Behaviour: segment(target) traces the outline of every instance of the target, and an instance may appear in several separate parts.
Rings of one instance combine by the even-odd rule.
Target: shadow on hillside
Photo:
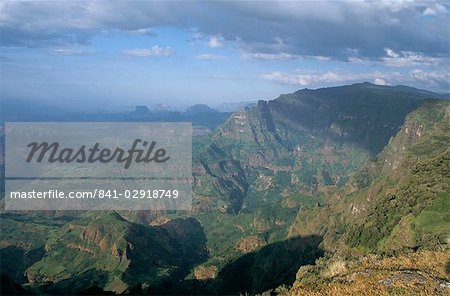
[[[16,281],[6,274],[2,272],[0,275],[0,295],[5,295],[3,296],[12,295],[34,295],[33,293],[21,287]]]
[[[94,295],[91,291],[96,291],[95,295],[110,295],[114,293],[108,292],[103,292],[102,289],[96,287],[103,287],[107,283],[108,279],[108,273],[104,271],[96,269],[89,269],[82,273],[56,283],[50,283],[46,285],[42,285],[35,288],[39,294],[56,295],[65,295],[69,294],[84,295]],[[100,290],[102,294],[99,294]]]
[[[185,219],[175,219],[159,226],[152,226],[149,232],[149,227],[133,223],[127,240],[134,242],[133,246],[129,245],[127,248],[127,257],[131,260],[126,274],[122,278],[128,283],[136,282],[136,279],[144,276],[148,278],[154,278],[161,277],[162,284],[168,282],[167,277],[176,281],[180,281],[189,274],[191,268],[207,260],[208,256],[206,245],[207,240],[202,227],[196,219],[190,218]],[[159,268],[171,268],[177,266],[165,278],[157,274]]]
[[[302,265],[314,264],[315,260],[323,255],[324,251],[318,247],[322,240],[321,236],[313,235],[305,237],[297,237],[268,245],[254,252],[246,254],[231,262],[222,268],[214,280],[186,280],[170,289],[164,289],[160,287],[150,292],[158,294],[198,294],[233,295],[249,293],[254,294],[273,289],[283,284],[290,285],[295,281],[295,277],[298,270]]]
[[[388,143],[390,138],[395,135],[403,124],[407,115],[418,107],[427,96],[418,92],[403,92],[375,89],[370,85],[354,85],[336,88],[326,88],[313,91],[300,91],[291,95],[282,96],[278,99],[268,102],[270,113],[277,127],[283,126],[291,131],[297,131],[306,128],[339,142],[356,145],[368,151],[374,156],[380,152]]]
[[[9,246],[0,249],[0,259],[1,272],[10,277],[18,284],[22,284],[26,282],[26,279],[24,275],[26,269],[33,264],[38,261],[44,256],[45,252],[43,247],[38,248],[27,251],[23,248],[14,246]]]
[[[297,271],[301,266],[314,263],[317,258],[323,256],[324,252],[319,247],[322,237],[313,235],[305,237],[297,237],[284,241],[271,244],[255,252],[247,254],[224,267],[219,273],[215,281],[214,287],[217,292],[221,294],[231,294],[248,292],[253,293],[259,293],[279,286],[283,284],[293,284]]]

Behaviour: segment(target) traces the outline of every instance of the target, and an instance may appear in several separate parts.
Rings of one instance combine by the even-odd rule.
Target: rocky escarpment
[[[358,84],[349,86],[311,90],[301,90],[289,95],[282,95],[271,102],[259,101],[256,107],[242,110],[233,114],[225,124],[221,126],[208,144],[198,151],[194,158],[194,198],[196,211],[205,211],[219,209],[224,212],[234,213],[253,207],[254,197],[258,196],[260,203],[266,200],[260,196],[268,192],[273,196],[279,196],[285,188],[290,188],[292,192],[313,196],[326,191],[329,185],[343,186],[350,172],[361,169],[368,160],[380,152],[401,127],[407,114],[417,108],[423,100],[435,95],[407,89],[391,87],[382,87],[369,84]],[[272,178],[271,183],[261,189],[260,183]]]
[[[319,233],[324,237],[322,244],[330,252],[329,259],[318,262],[317,266],[301,269],[292,293],[327,293],[333,290],[360,295],[366,289],[378,294],[387,294],[397,290],[412,292],[445,293],[449,278],[447,268],[450,246],[450,165],[450,104],[444,101],[430,100],[409,115],[401,129],[374,161],[368,164],[363,171],[356,173],[353,177],[353,185],[328,195],[328,205],[321,208],[300,211],[290,230],[292,236]],[[371,262],[369,267],[361,269],[361,262],[354,264],[362,258],[366,258],[366,263]],[[325,282],[327,285],[311,286],[311,282]],[[421,256],[427,256],[428,260],[422,260]],[[343,283],[348,283],[347,289]],[[423,269],[420,264],[426,265]]]

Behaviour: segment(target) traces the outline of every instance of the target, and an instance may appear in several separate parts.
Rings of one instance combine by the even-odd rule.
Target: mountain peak
[[[205,104],[196,104],[187,108],[185,112],[184,113],[188,115],[191,115],[201,113],[217,113],[218,111],[212,108]]]
[[[135,105],[135,110],[131,113],[133,116],[137,116],[141,117],[149,115],[151,112],[147,106],[143,105],[137,105],[136,107]]]

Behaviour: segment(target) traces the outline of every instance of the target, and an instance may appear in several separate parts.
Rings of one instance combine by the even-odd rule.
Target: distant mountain
[[[214,109],[219,111],[222,112],[236,112],[240,110],[246,108],[244,107],[248,107],[250,108],[255,106],[257,102],[255,101],[243,101],[245,102],[241,102],[229,103],[231,102],[223,103],[219,104],[214,106]]]
[[[188,116],[192,115],[208,113],[218,113],[220,112],[216,110],[209,107],[208,105],[204,104],[196,104],[187,108],[185,112],[183,114]]]
[[[130,116],[133,117],[137,117],[141,118],[143,117],[147,117],[151,115],[151,113],[147,106],[143,105],[141,106],[136,106],[134,111],[130,113]]]
[[[192,106],[185,112],[173,111],[168,107],[161,104],[156,105],[150,110],[147,106],[143,105],[136,106],[134,111],[128,112],[95,112],[95,110],[88,112],[74,111],[70,109],[56,107],[51,105],[41,104],[26,101],[20,102],[8,102],[2,106],[2,120],[15,122],[19,121],[30,122],[121,122],[131,121],[152,122],[164,121],[171,122],[192,122],[195,130],[195,134],[207,134],[224,122],[229,117],[229,113],[220,112],[201,104]]]
[[[152,107],[152,111],[155,112],[159,113],[170,112],[172,111],[170,107],[160,103],[158,104],[157,104]]]

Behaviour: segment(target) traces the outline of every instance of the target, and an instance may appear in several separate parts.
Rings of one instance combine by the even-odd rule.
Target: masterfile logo
[[[66,147],[60,149],[60,145],[57,141],[50,144],[47,142],[38,143],[34,141],[26,146],[30,148],[30,152],[26,160],[28,162],[32,162],[37,154],[35,161],[41,163],[44,159],[51,163],[56,162],[65,163],[69,163],[73,162],[82,163],[86,162],[91,163],[97,162],[106,163],[116,160],[115,161],[119,163],[124,163],[124,169],[128,169],[133,161],[140,164],[140,162],[149,163],[153,161],[157,163],[163,163],[170,159],[170,157],[166,155],[166,149],[160,148],[153,152],[156,145],[156,141],[149,142],[141,139],[135,139],[130,149],[127,150],[119,147],[112,150],[108,148],[99,149],[101,143],[95,143],[91,148],[87,148],[85,144],[78,148]],[[145,149],[139,149],[138,147],[139,143]]]
[[[192,149],[192,127],[189,123],[32,123],[5,123],[6,148],[6,159],[5,174],[6,195],[5,210],[156,210],[189,209],[191,205]]]

